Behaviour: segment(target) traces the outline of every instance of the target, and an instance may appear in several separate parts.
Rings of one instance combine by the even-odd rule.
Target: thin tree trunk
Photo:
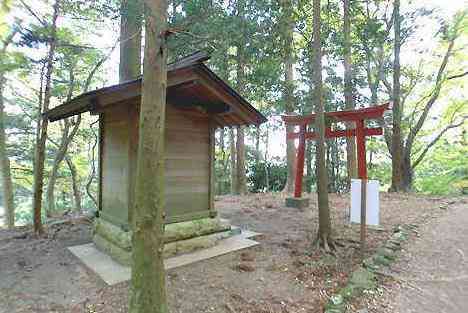
[[[93,128],[92,130],[94,141],[91,148],[89,152],[91,161],[91,170],[87,180],[85,189],[88,196],[93,202],[97,210],[98,209],[99,209],[98,203],[96,198],[93,194],[91,190],[91,186],[94,179],[96,173],[95,156],[95,151],[99,140],[98,136],[95,132]]]
[[[245,76],[245,35],[245,24],[244,26],[245,5],[244,0],[237,0],[237,14],[241,22],[240,26],[241,30],[241,34],[240,39],[237,45],[237,58],[236,83],[237,90],[240,94],[244,94]],[[247,193],[247,182],[245,164],[245,153],[244,130],[244,126],[239,126],[237,129],[236,154],[237,159],[236,161],[237,177],[236,194],[243,194]]]
[[[268,157],[269,159],[268,151],[269,153],[269,131],[268,127],[266,127],[265,138],[265,151],[264,155],[265,173],[265,184],[267,193],[269,190],[270,192],[270,184],[269,171],[268,166],[269,162]]]
[[[350,28],[350,0],[344,0],[344,21],[343,25],[344,41],[344,83],[345,103],[345,107],[347,110],[351,110],[355,109],[353,79],[353,72],[351,60],[351,51]],[[356,144],[354,137],[347,137],[346,140],[347,162],[348,184],[348,189],[350,186],[350,182],[352,178],[357,178]],[[350,122],[346,125],[348,129],[356,128],[355,127],[354,123]]]
[[[308,141],[306,147],[306,164],[307,176],[307,180],[306,189],[309,194],[312,190],[312,175],[313,177],[312,168],[312,157],[313,159],[312,150],[312,142],[310,141]]]
[[[401,20],[400,11],[400,0],[394,0],[394,10],[393,14],[394,18],[394,54],[393,77],[393,94],[392,98],[393,102],[393,118],[392,141],[392,181],[390,191],[398,192],[405,190],[402,177],[402,167],[403,147],[401,132],[401,126],[402,114],[400,104],[400,49],[401,45],[400,32],[400,24]]]
[[[416,123],[410,126],[410,131],[405,141],[405,145],[401,148],[403,153],[401,160],[401,191],[408,191],[412,189],[413,173],[415,167],[420,161],[419,157],[413,164],[411,159],[413,144],[419,131],[420,131],[424,124],[434,103],[435,103],[440,94],[444,80],[444,74],[455,44],[455,41],[459,34],[455,33],[449,40],[449,44],[438,70],[434,88],[431,96],[426,103],[423,110]],[[460,126],[463,124],[463,120],[460,125],[454,124],[448,126],[439,133],[430,144],[431,145],[435,144],[440,139],[444,132],[451,128]]]
[[[15,208],[13,186],[11,175],[10,161],[7,152],[7,146],[5,126],[4,97],[3,96],[4,88],[6,80],[4,75],[4,71],[0,69],[0,169],[2,185],[3,206],[5,211],[6,220],[6,224],[9,229],[13,229],[15,222]],[[0,58],[4,56],[16,33],[15,29],[3,40],[0,54]]]
[[[325,156],[325,130],[324,107],[322,93],[322,66],[321,32],[321,19],[320,15],[321,9],[321,5],[320,0],[313,0],[313,39],[314,57],[315,91],[316,111],[315,131],[318,135],[316,145],[317,156],[316,158],[317,180],[317,187],[318,205],[319,217],[318,244],[323,246],[326,251],[330,249],[329,244],[334,244],[331,240],[331,224],[328,197],[328,192],[327,188],[328,184],[327,170]]]
[[[255,167],[257,171],[259,166],[261,156],[260,147],[260,136],[261,134],[260,129],[260,125],[256,127],[255,134]]]
[[[165,313],[169,311],[166,299],[165,273],[163,260],[164,240],[164,207],[165,203],[164,194],[164,139],[167,75],[167,50],[166,41],[167,19],[167,0],[145,0],[145,50],[138,146],[134,212],[133,218],[132,257],[133,261],[129,302],[129,313]]]
[[[70,157],[67,155],[65,158],[67,164],[71,174],[72,186],[73,195],[74,201],[74,210],[78,212],[82,211],[80,187],[78,173],[76,167]]]
[[[34,213],[34,232],[37,234],[42,234],[43,230],[41,217],[42,207],[42,199],[44,179],[45,148],[48,128],[48,122],[47,118],[42,118],[39,137],[36,143],[34,170],[34,179],[33,200],[32,204]],[[60,1],[57,0],[53,6],[54,10],[52,18],[48,56],[47,54],[45,81],[45,87],[42,108],[41,106],[38,113],[41,117],[42,112],[46,112],[49,108],[51,96],[51,83],[56,45],[57,21],[59,11]]]
[[[66,155],[69,145],[73,140],[79,129],[81,121],[81,115],[78,115],[71,133],[69,133],[70,123],[68,119],[64,120],[65,125],[62,131],[62,135],[60,143],[58,146],[58,150],[55,156],[52,170],[49,179],[46,198],[47,198],[47,207],[48,211],[55,211],[55,205],[54,192],[57,174],[62,161]],[[100,59],[90,71],[85,81],[84,85],[83,92],[87,92],[97,71],[108,58],[111,55],[109,54]],[[70,83],[66,101],[70,101],[73,95],[75,84],[74,68],[70,68]],[[91,199],[97,204],[93,196],[90,195]],[[91,164],[94,168],[94,163]],[[94,161],[94,155],[93,157],[93,163]],[[92,180],[89,183],[90,186]],[[87,184],[87,190],[89,190]]]
[[[121,0],[121,4],[120,13],[121,17],[120,40],[120,51],[119,74],[119,81],[122,82],[134,79],[141,75],[141,46],[142,20],[142,5],[141,0]]]
[[[295,87],[294,82],[294,72],[293,68],[294,62],[294,44],[293,39],[295,24],[293,17],[293,9],[291,0],[282,0],[281,5],[283,13],[282,20],[282,35],[284,43],[283,51],[284,77],[283,96],[285,104],[285,113],[290,114],[294,113],[296,107],[295,103],[294,94]],[[286,150],[287,172],[287,179],[284,191],[290,193],[294,192],[294,186],[296,171],[296,148],[293,140],[286,140]],[[292,126],[287,126],[286,132],[292,132],[294,127]]]
[[[6,224],[9,229],[13,229],[15,220],[14,198],[10,164],[9,158],[8,158],[6,146],[5,125],[3,93],[5,81],[4,75],[2,71],[0,71],[0,168],[2,184],[3,207],[4,207],[6,219]]]
[[[224,141],[225,134],[225,130],[226,129],[222,128],[220,130],[220,141],[219,148],[220,146],[220,151],[224,156],[225,144],[225,139]]]
[[[246,176],[245,169],[245,153],[244,132],[244,128],[245,127],[241,126],[237,128],[236,154],[237,156],[237,188],[236,193],[242,195],[246,194],[247,192]]]
[[[54,196],[55,186],[59,168],[66,155],[69,146],[71,142],[75,136],[80,126],[81,121],[81,117],[79,114],[72,129],[70,133],[70,121],[67,119],[64,120],[64,127],[62,131],[62,135],[58,150],[55,156],[52,168],[47,187],[46,199],[47,201],[47,212],[50,213],[55,211],[55,198]]]
[[[230,166],[231,186],[231,194],[236,194],[237,184],[237,174],[236,153],[236,146],[235,139],[234,128],[230,128],[229,132],[230,136]]]
[[[224,127],[222,128],[221,128],[219,133],[220,139],[219,147],[220,151],[221,158],[217,159],[217,162],[221,162],[220,167],[222,169],[226,168],[225,164],[227,161],[225,158],[225,131]],[[218,194],[223,194],[224,190],[223,189],[224,183],[224,179],[217,179],[218,185],[217,195]],[[220,173],[222,174],[224,178],[227,174],[228,173],[223,172]]]
[[[47,205],[46,209],[47,215],[55,211],[55,196],[54,198],[55,185],[60,164],[65,156],[67,151],[68,145],[70,141],[68,140],[70,127],[70,120],[66,118],[63,122],[62,134],[58,150],[55,156],[51,172],[49,178],[47,187],[46,200]],[[69,87],[67,97],[67,101],[71,100],[75,84],[75,79],[73,71],[73,67],[71,67],[69,71]],[[79,128],[75,126],[76,130]]]

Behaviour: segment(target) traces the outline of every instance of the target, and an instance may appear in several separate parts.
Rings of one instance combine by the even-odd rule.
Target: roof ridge
[[[182,67],[184,67],[199,63],[202,63],[210,59],[210,55],[204,51],[200,50],[198,50],[191,54],[184,56],[177,60],[168,64],[168,70],[173,70]]]

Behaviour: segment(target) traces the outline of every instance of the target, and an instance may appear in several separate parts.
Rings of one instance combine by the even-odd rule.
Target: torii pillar
[[[356,137],[357,149],[358,171],[359,178],[365,182],[367,178],[365,138],[368,136],[383,135],[382,127],[368,128],[364,125],[366,120],[382,118],[385,110],[389,109],[391,103],[386,103],[382,105],[353,110],[330,112],[325,113],[326,126],[325,133],[325,138],[344,137]],[[316,114],[311,114],[302,116],[292,115],[286,115],[281,117],[287,126],[299,127],[299,132],[292,131],[286,134],[288,140],[292,140],[299,139],[297,157],[294,196],[286,199],[286,206],[291,207],[302,208],[307,207],[310,199],[302,197],[302,186],[304,166],[305,144],[305,140],[315,140],[317,136],[314,131],[307,131],[307,126],[315,122]],[[332,122],[351,122],[355,124],[355,128],[343,130],[332,129]],[[365,220],[365,209],[361,215],[361,220]],[[361,195],[365,198],[365,187]]]

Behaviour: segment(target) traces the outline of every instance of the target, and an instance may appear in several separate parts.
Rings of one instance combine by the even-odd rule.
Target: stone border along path
[[[411,232],[415,231],[418,226],[410,224],[411,225],[400,225],[395,227],[394,232],[390,239],[369,258],[364,260],[362,265],[359,268],[352,272],[346,286],[342,288],[335,294],[331,296],[329,301],[325,307],[325,313],[342,313],[346,312],[346,305],[352,298],[360,295],[367,290],[371,290],[377,287],[376,275],[382,270],[388,267],[396,259],[397,253],[401,248],[401,244],[408,239]]]

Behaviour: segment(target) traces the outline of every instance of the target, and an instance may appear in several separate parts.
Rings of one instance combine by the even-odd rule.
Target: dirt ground
[[[380,275],[380,287],[376,293],[370,293],[356,301],[353,305],[353,309],[366,308],[368,312],[383,313],[455,313],[468,312],[468,261],[467,257],[468,251],[468,200],[449,207],[442,207],[449,212],[438,219],[431,219],[419,228],[417,233],[405,244],[404,248],[397,261],[391,265],[390,270]]]
[[[253,194],[241,197],[225,196],[217,199],[216,204],[221,216],[228,219],[234,224],[263,234],[257,238],[261,245],[249,249],[167,271],[167,287],[171,313],[200,313],[204,312],[237,313],[278,313],[321,312],[329,296],[346,281],[348,275],[359,262],[359,227],[346,224],[349,199],[348,195],[330,195],[330,199],[335,237],[339,244],[336,257],[324,256],[310,246],[317,227],[317,212],[315,195],[311,195],[311,207],[304,211],[285,207],[283,194]],[[31,237],[26,228],[11,232],[0,230],[0,312],[127,312],[128,282],[109,287],[75,258],[65,247],[91,241],[91,224],[82,218],[49,227],[47,238],[37,239]],[[467,198],[454,199],[381,193],[381,229],[369,230],[368,255],[389,237],[395,225],[407,223],[424,225],[439,217],[444,218],[453,208],[466,207]],[[368,301],[375,303],[377,298],[365,298],[355,306],[366,306]]]

